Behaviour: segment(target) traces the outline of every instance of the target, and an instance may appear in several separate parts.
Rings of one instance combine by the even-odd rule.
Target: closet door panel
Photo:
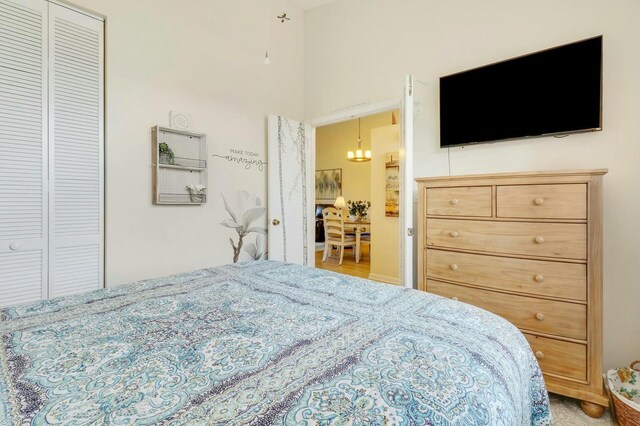
[[[0,306],[4,307],[11,305],[37,301],[47,296],[42,293],[47,290],[43,287],[46,275],[46,271],[44,267],[46,260],[43,255],[42,244],[34,241],[24,241],[20,243],[22,247],[16,251],[4,247],[0,252]]]
[[[0,0],[0,306],[36,301],[47,297],[47,180],[48,170],[47,143],[47,2],[40,0]]]
[[[51,3],[49,7],[50,99],[50,154],[52,169],[50,180],[51,206],[49,211],[50,235],[50,296],[54,297],[96,289],[103,287],[103,67],[103,22]]]

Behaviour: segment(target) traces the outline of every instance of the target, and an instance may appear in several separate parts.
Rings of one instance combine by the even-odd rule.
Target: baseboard
[[[401,284],[399,278],[393,277],[377,274],[373,274],[369,273],[368,279],[372,280],[386,283],[390,284],[399,285]]]

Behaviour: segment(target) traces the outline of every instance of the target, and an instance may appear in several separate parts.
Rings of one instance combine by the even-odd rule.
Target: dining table
[[[362,233],[371,233],[371,223],[369,219],[365,219],[355,220],[346,219],[344,222],[345,232],[353,232],[356,237],[356,253],[355,255],[356,263],[359,263],[360,259],[361,249],[361,241]]]

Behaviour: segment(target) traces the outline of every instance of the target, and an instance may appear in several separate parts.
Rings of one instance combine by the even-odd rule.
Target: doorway
[[[271,114],[268,121],[268,232],[269,259],[291,262],[309,266],[315,264],[315,208],[315,128],[387,111],[400,109],[399,131],[399,220],[400,224],[399,243],[400,282],[407,288],[415,287],[416,264],[413,222],[417,200],[413,175],[413,141],[424,138],[427,127],[421,108],[424,102],[426,84],[408,75],[405,80],[404,89],[400,99],[370,104],[343,111],[306,123]]]
[[[399,120],[400,110],[396,108],[390,110],[350,118],[315,128],[315,267],[392,284],[400,284],[399,161],[400,132]],[[336,208],[344,220],[344,229],[336,231],[332,238],[343,232],[347,246],[328,244],[322,212],[325,208]],[[349,161],[347,152],[351,151],[357,156],[358,140],[361,141],[362,155],[367,161]],[[365,152],[371,151],[371,157],[366,159]]]

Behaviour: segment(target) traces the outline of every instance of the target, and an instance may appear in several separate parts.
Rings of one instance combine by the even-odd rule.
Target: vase
[[[159,156],[159,160],[161,164],[172,165],[174,165],[175,164],[174,159],[173,159],[171,154],[165,153],[161,153]]]

